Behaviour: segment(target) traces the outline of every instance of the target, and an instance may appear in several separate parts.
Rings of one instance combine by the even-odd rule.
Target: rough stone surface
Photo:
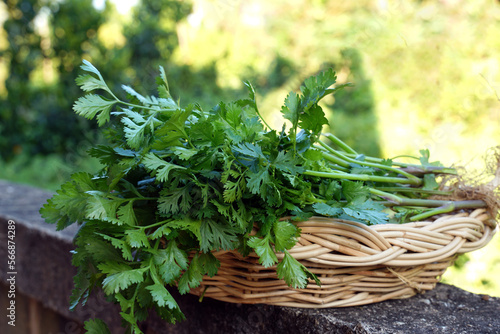
[[[434,290],[408,299],[394,300],[358,307],[323,309],[305,309],[259,305],[232,304],[206,299],[200,303],[196,297],[191,295],[179,296],[176,292],[172,292],[188,320],[176,325],[165,324],[153,312],[150,319],[142,325],[145,334],[168,333],[190,334],[195,333],[350,333],[358,334],[373,333],[444,333],[448,334],[469,333],[500,333],[500,298],[473,294],[445,284],[439,284]],[[120,323],[118,306],[108,303],[101,292],[94,296],[84,308],[80,307],[74,312],[68,312],[68,302],[75,270],[71,265],[72,240],[75,230],[55,231],[55,227],[45,223],[38,213],[39,209],[52,194],[41,190],[0,181],[0,226],[4,226],[0,231],[0,259],[6,259],[6,224],[9,219],[16,221],[16,289],[21,293],[41,301],[43,305],[79,323],[89,318],[98,317],[111,324],[112,333],[123,333]],[[5,285],[7,277],[6,264],[1,264],[0,269],[0,279]]]

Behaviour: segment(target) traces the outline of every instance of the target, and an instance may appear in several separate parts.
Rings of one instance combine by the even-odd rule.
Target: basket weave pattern
[[[320,217],[314,217],[297,225],[301,230],[301,236],[296,244],[289,252],[321,280],[322,286],[317,286],[312,280],[305,289],[292,289],[276,276],[276,266],[265,268],[259,264],[257,255],[251,254],[244,259],[237,251],[222,251],[214,253],[221,263],[218,273],[213,277],[205,276],[201,286],[191,291],[193,294],[229,302],[254,304],[259,303],[295,307],[318,308],[353,306],[372,303],[395,298],[407,298],[419,292],[433,289],[443,273],[454,261],[457,255],[479,249],[487,244],[497,230],[495,223],[483,208],[472,211],[443,216],[433,220],[402,224],[387,224],[370,226],[350,221]]]

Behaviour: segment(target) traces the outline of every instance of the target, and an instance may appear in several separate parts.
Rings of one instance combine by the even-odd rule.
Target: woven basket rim
[[[484,208],[471,211],[458,212],[434,217],[426,221],[401,224],[384,224],[367,226],[361,223],[326,217],[312,217],[306,221],[294,222],[301,230],[301,234],[296,245],[289,250],[290,254],[303,264],[322,281],[321,287],[316,286],[312,280],[305,289],[293,289],[277,277],[276,265],[266,268],[261,265],[257,254],[251,253],[245,258],[236,250],[223,250],[212,253],[219,259],[221,266],[218,273],[212,277],[205,276],[200,287],[190,292],[194,294],[233,303],[261,303],[284,306],[314,308],[358,306],[395,298],[407,298],[417,293],[433,289],[445,271],[454,261],[459,254],[476,250],[485,246],[497,231],[499,227]],[[277,258],[282,258],[285,254],[277,253]]]

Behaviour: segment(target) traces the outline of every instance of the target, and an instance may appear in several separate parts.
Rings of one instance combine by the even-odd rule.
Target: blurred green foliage
[[[469,164],[476,169],[474,158],[500,142],[500,6],[495,0],[459,1],[399,1],[377,0],[340,1],[300,0],[194,0],[188,1],[142,0],[126,15],[119,14],[115,7],[120,5],[120,1],[106,1],[103,9],[94,8],[92,0],[4,0],[0,5],[0,165],[0,177],[54,189],[75,170],[95,171],[99,165],[85,156],[85,148],[102,140],[93,133],[94,124],[74,115],[71,104],[82,94],[74,83],[82,59],[88,59],[101,70],[108,83],[116,85],[124,83],[147,95],[151,94],[159,64],[165,67],[172,92],[184,105],[195,101],[208,108],[229,97],[235,99],[246,95],[243,80],[250,80],[258,92],[257,99],[268,123],[281,129],[282,120],[279,110],[287,92],[298,89],[303,79],[328,67],[336,69],[339,83],[352,82],[354,86],[323,102],[329,112],[330,130],[361,152],[386,157],[414,153],[428,147],[433,158],[447,164]],[[493,278],[500,274],[500,243],[497,236],[485,249],[463,257],[444,277],[447,281],[473,291],[500,295],[500,284]]]
[[[96,44],[96,40],[90,37],[89,31],[99,26],[103,20],[100,13],[87,1],[71,1],[65,4],[42,7],[42,1],[34,0],[23,0],[19,1],[7,1],[8,18],[3,25],[9,42],[7,48],[0,52],[8,70],[8,75],[5,82],[6,92],[0,99],[0,125],[2,123],[0,141],[0,157],[7,161],[22,153],[29,156],[39,154],[67,153],[84,140],[91,126],[86,122],[76,119],[71,112],[72,98],[78,96],[79,92],[74,83],[76,68],[87,49]],[[49,11],[53,15],[51,34],[42,34],[37,27],[38,14]],[[42,82],[35,77],[45,74],[44,71],[56,72],[57,76],[47,82]],[[81,16],[78,29],[74,23],[74,17]]]

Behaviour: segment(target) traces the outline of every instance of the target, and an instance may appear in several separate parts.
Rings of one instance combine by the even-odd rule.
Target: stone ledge
[[[154,314],[142,325],[146,334],[165,333],[278,333],[282,332],[299,333],[445,333],[497,333],[500,326],[500,298],[472,294],[455,287],[439,283],[435,290],[408,299],[387,301],[381,303],[357,307],[324,309],[305,309],[259,305],[230,304],[208,299],[200,303],[196,297],[191,295],[179,296],[176,292],[171,291],[188,319],[176,325],[165,324]],[[72,239],[76,229],[55,232],[54,226],[45,223],[37,211],[52,193],[26,186],[0,181],[0,225],[5,226],[9,219],[16,221],[16,286],[17,292],[38,300],[46,307],[80,324],[91,317],[98,317],[110,324],[112,333],[122,333],[117,306],[107,302],[101,292],[93,296],[85,307],[80,307],[74,312],[68,311],[68,302],[73,283],[72,278],[76,271],[71,264]],[[0,259],[6,259],[6,227],[0,230]],[[5,264],[0,267],[0,279],[4,285],[8,277]]]

